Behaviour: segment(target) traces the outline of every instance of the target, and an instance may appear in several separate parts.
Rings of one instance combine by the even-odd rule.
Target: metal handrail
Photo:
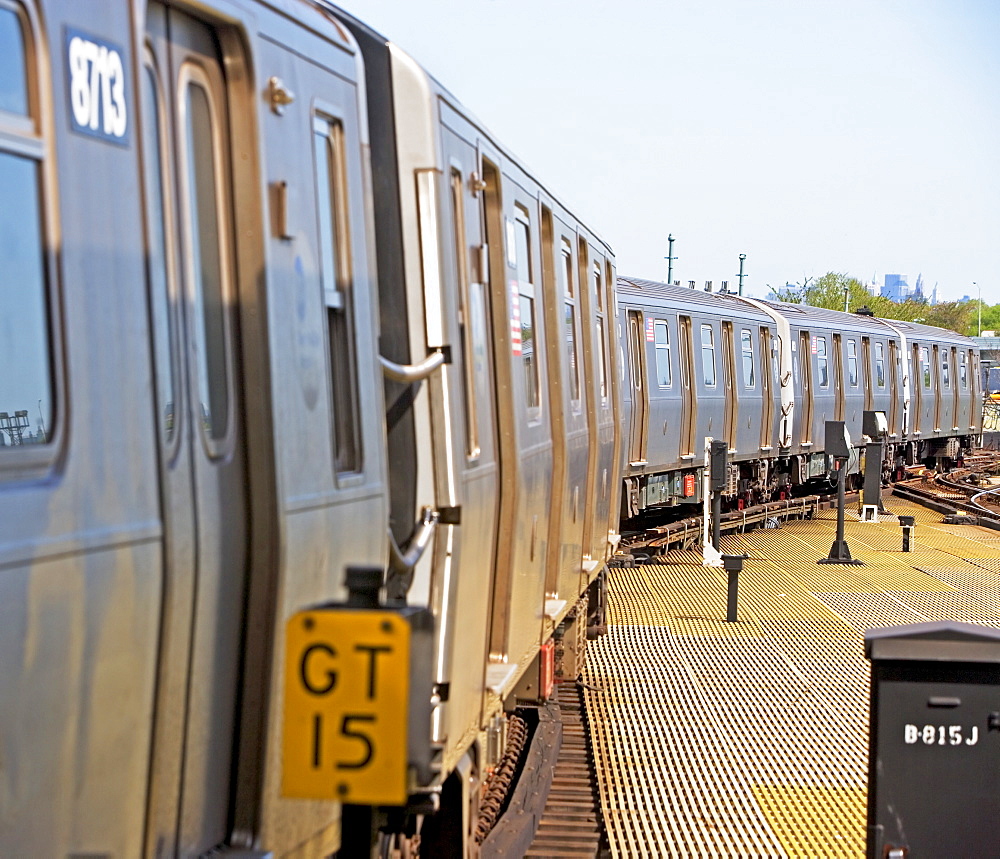
[[[429,377],[433,372],[446,363],[446,356],[443,351],[438,350],[433,352],[417,365],[402,365],[391,361],[380,354],[379,359],[384,375],[393,380],[404,383],[412,383],[421,381]]]

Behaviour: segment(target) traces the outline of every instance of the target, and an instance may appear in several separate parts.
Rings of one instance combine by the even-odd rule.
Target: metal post
[[[973,286],[977,286],[977,295],[978,317],[978,336],[982,338],[982,312],[981,289],[976,282],[973,282]]]
[[[721,492],[715,490],[712,497],[712,544],[716,551],[720,551],[721,521],[721,505],[722,503]]]
[[[671,233],[668,236],[668,255],[666,259],[668,262],[668,273],[667,282],[672,285],[673,281],[672,276],[672,265],[674,260],[676,259],[673,254],[673,248],[674,238]]]
[[[740,264],[739,279],[738,295],[742,296],[743,292],[744,265],[744,263],[747,255],[744,252],[739,255]]]
[[[853,559],[848,545],[845,539],[845,519],[846,475],[848,459],[839,457],[835,460],[838,474],[837,488],[837,528],[836,537],[827,558],[819,560],[819,564],[838,564],[863,565],[861,561]]]

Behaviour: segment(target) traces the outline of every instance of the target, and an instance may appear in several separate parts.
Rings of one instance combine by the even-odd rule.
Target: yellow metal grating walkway
[[[1000,541],[986,529],[940,524],[941,515],[891,498],[886,504],[892,514],[878,524],[860,523],[851,511],[847,517],[846,538],[853,554],[864,566],[820,565],[834,539],[836,512],[827,510],[814,520],[789,522],[780,529],[723,537],[723,552],[749,554],[739,583],[739,623],[726,623],[726,572],[701,566],[700,555],[677,551],[648,566],[610,570],[609,634],[590,644],[586,674],[588,706],[603,814],[614,857],[855,857],[864,856],[869,678],[863,643],[866,628],[947,619],[1000,627]],[[897,513],[917,516],[911,553],[902,553]]]

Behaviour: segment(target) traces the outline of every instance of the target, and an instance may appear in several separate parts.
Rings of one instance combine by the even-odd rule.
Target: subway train
[[[890,416],[891,463],[952,454],[976,428],[974,352],[964,338],[925,328],[617,279],[613,251],[404,51],[324,0],[0,0],[0,329],[5,347],[0,396],[0,856],[326,856],[388,851],[418,833],[425,856],[472,852],[482,788],[504,754],[508,716],[519,702],[544,700],[556,676],[577,676],[588,624],[600,618],[603,571],[620,544],[619,514],[686,502],[705,434],[730,440],[741,501],[770,496],[819,473],[824,418],[842,415],[855,433],[861,410],[883,404]]]
[[[864,411],[883,412],[885,419],[882,472],[885,481],[903,476],[905,466],[918,463],[944,468],[959,461],[982,430],[979,350],[972,339],[928,325],[876,318],[864,311],[852,314],[808,306],[709,292],[632,278],[619,278],[617,286],[623,367],[624,483],[622,517],[627,520],[660,508],[701,502],[706,437],[727,441],[730,461],[723,498],[736,508],[784,497],[811,483],[827,479],[831,467],[824,450],[826,421],[843,421],[854,444],[862,446]],[[848,475],[856,481],[861,465],[859,455],[848,462]]]
[[[542,697],[554,678],[556,630],[574,648],[586,623],[585,595],[615,549],[619,486],[618,365],[613,347],[615,263],[610,249],[410,57],[334,7],[309,0],[116,0],[0,0],[0,331],[5,345],[0,397],[0,856],[328,856],[347,844],[380,841],[381,807],[425,812],[424,855],[459,852],[473,829],[480,786],[503,753],[506,715],[518,699]],[[374,607],[360,608],[349,578],[368,583],[376,570]]]

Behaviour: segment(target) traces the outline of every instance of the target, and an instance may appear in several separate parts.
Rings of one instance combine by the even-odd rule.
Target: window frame
[[[332,463],[338,486],[350,485],[365,478],[365,448],[360,405],[359,362],[357,351],[357,307],[352,294],[354,280],[348,182],[344,117],[329,105],[316,103],[310,115],[310,134],[313,162],[313,189],[316,194],[317,239],[322,243],[324,222],[320,207],[322,199],[329,202],[329,224],[333,237],[333,273],[324,272],[325,255],[319,247],[318,262],[325,331],[327,390],[329,408]],[[329,187],[324,195],[319,173],[320,141],[323,141]],[[346,391],[336,384],[346,374]],[[341,442],[348,450],[348,456],[341,457]],[[341,321],[335,327],[333,322],[339,314]],[[333,347],[346,345],[346,351]],[[335,339],[347,341],[335,344]],[[346,356],[346,366],[340,363]]]
[[[860,381],[859,362],[857,342],[854,338],[847,338],[847,345],[848,369],[848,382],[850,387],[855,388],[859,387]]]
[[[748,390],[752,390],[756,388],[756,376],[754,356],[754,345],[752,333],[750,329],[740,328],[741,362],[743,387]],[[749,365],[749,382],[747,378],[747,369]]]
[[[610,369],[608,362],[610,338],[606,329],[603,294],[604,286],[604,278],[600,259],[592,259],[590,265],[588,277],[596,297],[595,314],[599,369],[598,390],[602,409],[608,406],[611,386]]]
[[[220,460],[230,457],[235,447],[237,422],[236,407],[237,393],[233,349],[235,345],[233,312],[236,284],[234,249],[235,227],[227,177],[231,175],[227,115],[217,102],[217,84],[201,65],[189,60],[180,67],[173,96],[177,99],[178,128],[177,132],[180,173],[177,183],[180,193],[179,204],[182,214],[186,294],[185,303],[197,317],[190,320],[189,326],[198,348],[195,365],[187,369],[196,379],[191,385],[199,396],[209,393],[213,383],[210,377],[207,353],[208,336],[203,302],[195,303],[195,284],[202,281],[193,274],[195,261],[192,252],[194,237],[192,213],[196,203],[191,199],[190,182],[195,175],[190,150],[191,113],[189,97],[192,86],[200,88],[205,95],[212,131],[212,165],[215,179],[214,198],[218,237],[216,249],[219,255],[222,339],[225,348],[222,365],[226,396],[224,432],[216,437],[207,429],[201,415],[192,416],[209,459]],[[202,391],[203,380],[209,386]]]
[[[569,399],[574,415],[582,412],[583,384],[581,372],[580,337],[580,311],[578,295],[579,291],[574,283],[576,268],[573,258],[573,247],[571,239],[560,233],[558,248],[553,249],[557,256],[556,262],[557,280],[564,280],[562,329],[564,336],[571,335],[572,339],[567,355],[568,363],[567,370],[569,385]],[[567,313],[571,314],[571,319],[567,320]]]
[[[875,342],[875,378],[877,387],[884,389],[886,385],[885,362],[885,349],[884,344],[880,342]]]
[[[828,346],[825,336],[815,335],[815,348],[818,382],[817,387],[821,389],[830,389],[829,357]]]
[[[524,402],[529,423],[534,424],[540,421],[542,416],[543,394],[541,367],[541,354],[539,333],[541,328],[542,308],[538,305],[536,285],[534,281],[534,266],[532,250],[533,233],[530,208],[523,202],[514,201],[514,219],[508,219],[508,239],[514,242],[508,249],[508,259],[513,259],[517,280],[516,298],[517,302],[517,317],[520,328],[520,362],[523,372]],[[525,311],[526,303],[530,309],[531,355],[526,355],[525,344],[526,316]],[[521,277],[523,273],[527,273],[527,281]],[[525,258],[522,264],[522,249]]]
[[[42,300],[45,314],[46,352],[51,403],[43,443],[0,447],[0,481],[36,479],[51,473],[67,443],[68,433],[66,394],[68,385],[65,352],[60,275],[54,250],[59,244],[57,183],[55,179],[54,142],[50,93],[42,86],[43,76],[42,61],[49,53],[41,20],[33,3],[16,0],[0,0],[0,7],[13,13],[19,20],[23,42],[28,115],[0,111],[0,153],[32,160],[36,166],[38,228],[41,245],[39,261],[42,280]]]
[[[658,388],[663,389],[669,389],[673,388],[672,381],[671,349],[669,323],[667,319],[654,318],[654,354]],[[664,336],[663,343],[659,338],[659,333],[662,329]],[[662,370],[666,368],[666,381],[664,384]]]
[[[472,462],[479,460],[482,452],[480,443],[478,410],[479,406],[476,388],[474,345],[472,341],[471,298],[471,284],[465,233],[465,183],[461,164],[452,162],[450,166],[449,185],[452,209],[456,272],[459,288],[459,329],[463,366],[463,386],[465,397],[464,421],[465,425],[465,452],[467,461]]]
[[[140,75],[145,80],[147,75],[156,100],[154,105],[143,104],[144,84],[136,100],[143,108],[139,121],[143,135],[143,159],[148,169],[155,167],[160,187],[159,194],[160,210],[157,214],[162,223],[163,247],[163,272],[166,306],[163,320],[166,324],[165,343],[156,342],[160,332],[152,279],[150,252],[153,214],[146,171],[143,176],[146,255],[146,279],[150,305],[151,327],[154,340],[154,377],[159,384],[161,371],[169,375],[171,401],[157,388],[157,433],[166,463],[173,463],[180,449],[180,442],[187,417],[187,393],[181,383],[180,340],[178,310],[180,284],[176,258],[173,249],[176,245],[175,222],[174,178],[170,159],[167,154],[170,149],[170,133],[167,99],[169,95],[154,55],[147,44],[143,48],[143,59]],[[168,405],[172,405],[172,425],[165,428],[160,425],[160,411]],[[156,129],[149,128],[150,115],[155,111]],[[164,356],[166,352],[167,367],[160,369]],[[155,144],[155,152],[149,149]]]
[[[700,344],[702,360],[702,377],[703,383],[706,388],[716,388],[718,384],[718,370],[715,359],[714,328],[711,323],[700,323]],[[711,366],[712,371],[711,382],[707,373],[708,366]],[[705,338],[706,331],[709,336],[709,341],[706,345]],[[710,362],[706,362],[706,351],[710,358]]]

